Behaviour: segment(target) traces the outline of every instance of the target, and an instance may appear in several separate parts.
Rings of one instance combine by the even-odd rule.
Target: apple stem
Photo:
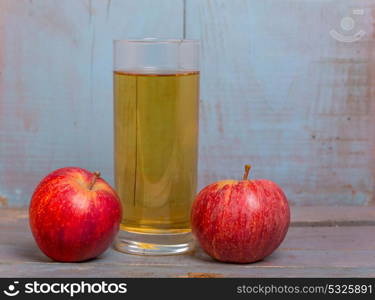
[[[88,188],[89,190],[93,190],[92,189],[95,184],[97,180],[100,176],[101,175],[99,171],[97,171],[93,172],[93,174],[94,176]]]
[[[246,164],[244,168],[245,170],[245,172],[243,176],[243,180],[248,180],[249,170],[250,172],[251,166],[247,164]]]

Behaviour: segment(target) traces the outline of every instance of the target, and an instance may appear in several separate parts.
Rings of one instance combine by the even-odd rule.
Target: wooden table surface
[[[198,248],[192,253],[184,255],[156,257],[146,257],[123,254],[111,249],[97,259],[82,263],[56,263],[44,256],[37,247],[31,234],[28,224],[28,214],[26,209],[0,209],[0,277],[375,277],[375,240],[374,236],[375,222],[375,207],[293,207],[292,212],[292,225],[285,240],[277,251],[263,261],[252,264],[225,264],[214,261]]]

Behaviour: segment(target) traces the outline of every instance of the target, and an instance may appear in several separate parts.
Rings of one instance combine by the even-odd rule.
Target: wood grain
[[[293,204],[304,205],[374,205],[375,171],[375,108],[374,99],[375,71],[374,31],[375,5],[373,0],[299,1],[259,0],[180,0],[68,0],[64,1],[24,0],[1,0],[0,5],[0,195],[11,206],[26,206],[37,181],[55,168],[72,165],[101,171],[104,178],[113,184],[112,81],[112,39],[153,36],[162,38],[175,37],[200,38],[202,42],[202,75],[201,90],[199,188],[218,179],[241,178],[243,165],[250,162],[253,166],[251,178],[269,178],[280,184]],[[346,36],[353,36],[362,29],[366,34],[356,42],[344,43],[334,39],[329,33],[332,29]],[[354,19],[354,29],[345,32],[341,24],[344,16]],[[353,9],[363,9],[363,15],[354,14]]]
[[[375,277],[375,240],[367,237],[373,236],[374,226],[340,227],[291,227],[285,240],[277,251],[269,257],[260,262],[252,264],[224,264],[213,260],[209,257],[198,247],[194,253],[177,256],[153,257],[134,256],[121,253],[111,249],[97,259],[83,263],[55,263],[43,255],[37,247],[30,232],[28,225],[27,210],[4,209],[0,215],[0,272],[1,277],[128,277],[200,277],[205,276],[220,277]]]
[[[79,166],[93,171],[100,170],[104,178],[113,183],[113,153],[112,56],[112,40],[117,39],[154,36],[162,38],[180,37],[182,33],[182,2],[171,0],[152,1],[148,0],[127,1],[119,0],[69,0],[65,1],[23,0],[1,0],[0,5],[0,145],[0,197],[8,198],[8,203],[13,206],[21,206],[27,204],[36,185],[45,175],[54,169],[66,166]]]
[[[227,1],[223,0],[211,1],[189,0],[187,4],[187,37],[202,39],[202,68],[200,181],[201,185],[223,178],[240,178],[244,163],[253,164],[251,178],[270,178],[282,186],[293,203],[310,205],[357,204],[361,205],[373,203],[375,159],[374,91],[375,75],[373,18],[375,14],[374,1],[285,1],[269,0],[261,1],[239,0]],[[330,34],[332,29],[349,36],[360,30],[366,31],[366,35],[357,42],[346,43],[335,40]],[[350,32],[339,27],[344,17],[352,17],[355,26]],[[353,15],[354,8],[363,9],[363,15]]]

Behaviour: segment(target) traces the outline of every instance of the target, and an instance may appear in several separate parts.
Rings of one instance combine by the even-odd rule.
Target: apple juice
[[[196,191],[197,171],[198,113],[199,72],[161,72],[143,73],[114,71],[114,106],[115,118],[114,122],[115,136],[115,177],[116,189],[121,200],[123,209],[123,216],[121,224],[121,229],[133,232],[150,233],[181,233],[190,231],[190,209]]]

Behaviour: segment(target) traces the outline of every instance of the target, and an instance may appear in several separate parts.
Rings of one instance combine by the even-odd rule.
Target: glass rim
[[[129,43],[150,44],[173,44],[177,43],[186,44],[199,44],[201,40],[197,39],[178,39],[170,38],[172,39],[152,38],[138,38],[136,39],[114,39],[113,42],[114,44],[121,43]]]

